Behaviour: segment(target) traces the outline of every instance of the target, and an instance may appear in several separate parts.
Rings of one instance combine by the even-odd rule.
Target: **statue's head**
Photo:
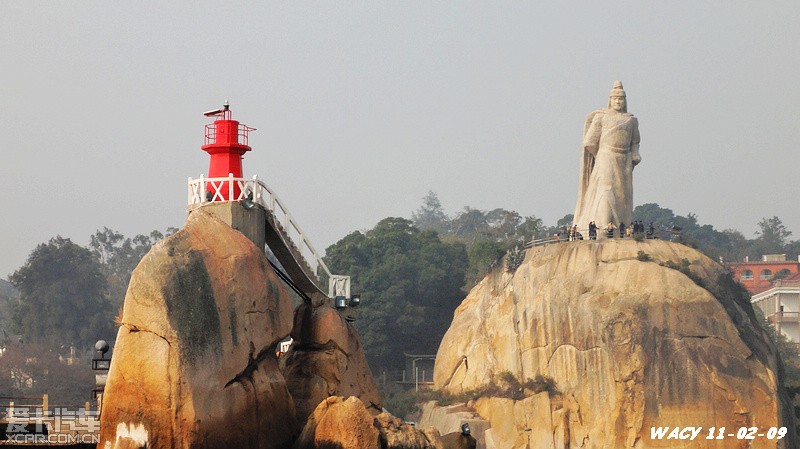
[[[621,81],[617,80],[614,84],[610,93],[609,97],[608,108],[615,110],[619,112],[627,112],[627,106],[626,95],[622,85]]]

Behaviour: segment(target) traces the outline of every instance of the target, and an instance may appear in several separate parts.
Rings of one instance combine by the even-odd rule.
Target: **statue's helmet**
[[[611,107],[611,98],[615,97],[619,97],[626,98],[626,94],[623,88],[622,82],[616,79],[609,95],[609,99],[608,106],[609,110]],[[621,112],[627,112],[627,101],[626,101],[623,108]]]
[[[609,95],[611,97],[626,97],[626,95],[621,81],[617,80],[618,81],[615,81],[611,91]]]

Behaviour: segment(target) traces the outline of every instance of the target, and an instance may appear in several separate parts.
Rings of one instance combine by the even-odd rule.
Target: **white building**
[[[786,278],[773,281],[773,287],[752,297],[751,302],[754,307],[758,307],[775,327],[777,331],[781,333],[795,343],[800,343],[800,274],[796,274]]]

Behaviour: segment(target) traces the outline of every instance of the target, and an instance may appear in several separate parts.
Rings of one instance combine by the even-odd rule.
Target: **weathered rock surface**
[[[460,432],[456,432],[444,435],[441,438],[444,448],[449,449],[477,449],[477,440],[471,435],[465,435]]]
[[[322,401],[308,418],[305,427],[292,449],[380,449],[379,433],[374,424],[374,419],[359,399],[355,397],[344,398],[333,396]]]
[[[317,406],[309,417],[304,428],[293,449],[418,449],[452,449],[443,444],[437,431],[433,429],[422,431],[385,412],[373,416],[359,399],[353,396],[346,399],[338,396],[333,396],[325,399]]]
[[[430,401],[421,405],[421,415],[417,424],[419,428],[423,429],[434,428],[442,435],[460,432],[462,424],[468,423],[471,429],[472,435],[477,436],[476,440],[477,449],[486,449],[484,433],[491,430],[491,423],[484,417],[478,414],[476,410],[463,404],[459,404],[447,406],[440,406],[434,401]]]
[[[290,444],[297,431],[294,405],[278,367],[274,349],[278,341],[290,333],[292,308],[288,293],[270,267],[261,250],[241,234],[202,210],[192,211],[183,230],[155,245],[134,271],[126,297],[102,410],[100,447],[193,448],[273,448]]]
[[[498,397],[475,402],[475,409],[492,423],[491,436],[498,447],[565,448],[639,448],[676,447],[676,441],[651,440],[650,427],[702,426],[706,433],[694,441],[680,441],[684,448],[776,448],[775,440],[704,439],[710,427],[731,429],[754,426],[764,433],[771,427],[787,426],[789,433],[776,447],[795,447],[793,420],[785,396],[779,393],[780,379],[776,351],[756,321],[749,304],[739,294],[722,266],[686,246],[662,241],[605,240],[573,242],[534,248],[527,253],[524,263],[513,273],[495,271],[478,284],[461,304],[439,349],[434,375],[436,387],[455,394],[497,383],[501,372],[510,371],[518,380],[533,379],[539,374],[553,377],[561,394],[552,396],[544,393],[518,401]],[[679,265],[682,259],[688,260],[692,278],[677,269],[659,265],[668,261]],[[636,260],[639,251],[649,254],[653,261]]]
[[[323,400],[332,396],[357,397],[366,405],[371,414],[376,415],[382,411],[382,401],[375,382],[368,365],[362,346],[354,329],[337,311],[322,300],[315,298],[314,304],[302,303],[295,312],[293,329],[291,334],[294,341],[289,351],[281,360],[281,368],[287,380],[289,390],[295,401],[298,422],[303,422]]]
[[[429,429],[421,430],[386,412],[383,412],[375,417],[374,422],[379,431],[379,436],[382,449],[447,449],[442,442],[439,433],[436,429]]]

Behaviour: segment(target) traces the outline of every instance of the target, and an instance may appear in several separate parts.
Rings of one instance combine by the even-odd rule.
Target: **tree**
[[[761,245],[762,254],[774,253],[778,253],[782,252],[792,234],[776,215],[771,218],[763,218],[758,224],[760,230],[755,233],[759,236],[757,239]]]
[[[490,240],[481,240],[472,245],[468,252],[468,256],[469,264],[466,277],[466,285],[471,286],[476,284],[490,271],[498,264],[508,249],[501,242]]]
[[[524,220],[516,229],[516,234],[525,242],[530,242],[530,241],[545,237],[545,230],[542,220],[534,216],[527,216]]]
[[[471,244],[476,240],[481,233],[486,231],[489,225],[486,215],[483,211],[466,206],[451,222],[450,227],[450,233],[462,239],[469,239]]]
[[[75,345],[79,347],[88,347],[101,338],[107,338],[115,333],[113,318],[114,312],[107,298],[107,283],[102,273],[100,264],[89,250],[57,235],[46,244],[39,244],[30,255],[24,265],[10,276],[10,281],[20,292],[19,303],[13,306],[14,330],[23,335],[26,342],[47,343],[51,347]]]
[[[657,203],[645,203],[634,208],[633,215],[633,220],[639,220],[647,226],[652,222],[656,228],[665,229],[673,225],[675,219],[675,215],[671,209],[665,208],[661,208]]]
[[[710,225],[700,225],[697,215],[690,213],[686,216],[675,215],[671,209],[663,208],[654,203],[648,203],[635,207],[633,214],[633,219],[642,221],[646,226],[652,223],[656,229],[665,231],[674,227],[680,228],[682,240],[715,259],[722,257],[728,260],[736,260],[742,248],[735,247],[737,237],[735,232],[728,231],[719,232]]]
[[[403,351],[435,353],[442,337],[449,326],[455,309],[463,297],[461,289],[467,264],[465,246],[459,242],[443,243],[435,231],[421,231],[408,220],[401,218],[386,218],[366,233],[354,232],[327,248],[325,261],[332,271],[350,274],[352,281],[351,291],[361,293],[363,300],[358,310],[358,318],[354,323],[373,369],[400,369],[404,362]]]
[[[436,193],[430,190],[427,195],[423,198],[423,203],[418,210],[412,213],[412,219],[414,226],[421,230],[433,230],[441,233],[445,232],[448,226],[448,218],[445,213]]]
[[[556,226],[557,227],[566,226],[570,226],[573,224],[574,214],[568,214],[563,217],[557,221]]]
[[[0,278],[0,348],[4,347],[4,343],[8,338],[8,334],[12,325],[12,318],[11,314],[13,304],[17,301],[18,293],[10,283]]]

